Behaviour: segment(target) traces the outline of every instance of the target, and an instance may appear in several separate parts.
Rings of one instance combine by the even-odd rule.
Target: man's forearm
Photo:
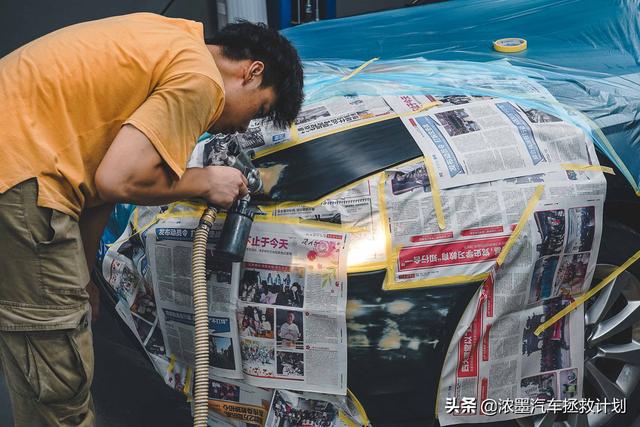
[[[123,203],[131,203],[139,205],[161,205],[181,200],[202,197],[205,193],[206,178],[202,176],[203,172],[202,168],[188,168],[179,180],[173,178],[170,173],[160,166],[152,173],[150,173],[142,179],[137,179],[134,177],[123,182],[118,186],[111,189],[111,191],[101,193],[101,197],[111,201]]]
[[[90,270],[95,263],[96,255],[99,246],[99,242],[110,215],[114,207],[114,204],[105,204],[95,207],[86,209],[82,212],[79,223],[87,264]]]

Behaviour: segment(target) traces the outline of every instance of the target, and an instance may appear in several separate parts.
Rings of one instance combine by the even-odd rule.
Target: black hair
[[[262,61],[265,65],[263,73],[262,87],[273,87],[277,100],[268,117],[275,124],[280,127],[286,127],[296,118],[300,110],[303,99],[303,72],[301,62],[296,50],[287,39],[275,30],[269,28],[264,24],[241,21],[227,25],[212,37],[205,39],[205,43],[220,46],[224,56],[232,60],[242,60],[246,59]]]

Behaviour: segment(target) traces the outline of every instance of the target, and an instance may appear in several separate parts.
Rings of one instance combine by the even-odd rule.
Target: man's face
[[[287,319],[287,323],[289,324],[293,323],[294,319],[294,315],[291,313],[289,313]]]
[[[246,131],[251,120],[267,116],[271,112],[275,105],[277,98],[273,87],[261,87],[262,78],[260,76],[244,84],[236,87],[226,92],[224,109],[220,117],[213,125],[209,131],[213,133],[219,133],[232,134],[238,132],[242,133]]]

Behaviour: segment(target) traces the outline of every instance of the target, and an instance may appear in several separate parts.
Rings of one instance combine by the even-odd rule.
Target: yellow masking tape
[[[367,176],[339,189],[332,192],[314,201],[300,202],[295,202],[291,201],[278,203],[273,205],[259,205],[260,209],[265,212],[270,213],[276,210],[297,207],[301,207],[314,208],[320,205],[327,200],[335,197],[341,193],[356,187],[371,178],[371,176]]]
[[[461,275],[441,277],[417,280],[416,281],[398,282],[394,282],[393,277],[388,282],[386,277],[383,286],[383,290],[403,290],[427,287],[447,285],[459,284],[483,281],[486,280],[490,273],[487,272],[475,275]]]
[[[172,354],[170,357],[169,366],[168,364],[167,372],[172,373],[175,366],[176,361],[176,357]]]
[[[357,398],[351,391],[350,389],[347,389],[347,393],[348,395],[352,400],[357,410],[363,421],[367,426],[370,422],[362,404],[361,403]]]
[[[385,257],[387,261],[386,272],[383,288],[384,290],[384,284],[388,281],[394,281],[390,277],[394,275],[394,261],[392,258],[392,243],[389,223],[386,208],[385,191],[386,173],[382,171],[379,175],[378,189],[379,209],[379,213],[385,237]]]
[[[496,261],[498,265],[502,265],[512,247],[532,213],[537,203],[543,194],[544,186],[541,184],[536,187],[533,195],[531,196],[523,213],[519,221],[507,242],[506,243]]]
[[[344,424],[349,427],[363,427],[356,423],[341,410],[340,410],[338,416],[339,414],[339,418],[342,422]]]
[[[520,38],[504,38],[493,41],[493,46],[494,50],[504,53],[512,53],[521,52],[527,49],[527,40]]]
[[[431,160],[428,156],[424,156],[425,167],[427,171],[429,178],[430,183],[431,191],[436,217],[440,230],[446,229],[446,225],[442,206],[441,195],[439,188],[438,182],[434,166]]]
[[[615,150],[608,139],[597,124],[582,112],[578,110],[573,110],[585,120],[591,127],[598,136],[602,144],[606,146],[608,154],[612,156],[614,161],[617,165],[624,176],[631,181],[632,186],[636,191],[636,195],[640,197],[640,192],[638,188],[638,185],[633,176]]]
[[[360,72],[366,67],[372,63],[380,59],[378,56],[367,61],[358,67],[354,70],[348,75],[341,78],[340,81],[344,81],[348,80]]]
[[[292,217],[285,217],[263,216],[259,215],[254,217],[254,221],[261,222],[279,224],[285,224],[306,226],[316,228],[320,228],[334,230],[341,232],[362,232],[364,229],[360,227],[354,227],[314,220],[309,220]]]
[[[189,366],[188,365],[187,370],[186,377],[184,386],[182,390],[183,394],[184,394],[190,398],[190,394],[192,375],[193,372],[191,367]]]
[[[600,171],[608,174],[615,175],[613,168],[605,166],[597,165],[584,165],[568,163],[560,165],[562,169],[567,170],[591,171]]]
[[[299,139],[299,135],[297,126],[294,120],[291,124],[290,129],[290,140],[293,141],[298,141]]]
[[[637,261],[640,257],[640,251],[635,253],[635,254],[602,280],[594,287],[584,294],[576,299],[538,327],[534,332],[537,337],[556,322],[580,306],[610,283],[624,271]]]

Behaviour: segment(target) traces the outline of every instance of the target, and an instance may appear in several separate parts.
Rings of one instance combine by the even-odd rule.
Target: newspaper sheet
[[[245,260],[242,264],[227,264],[216,261],[215,246],[222,224],[221,219],[214,224],[207,250],[207,277],[209,288],[210,374],[228,378],[244,379],[253,385],[342,394],[346,393],[346,234],[330,224],[311,225],[263,222],[259,220],[254,223],[248,244]],[[148,319],[160,324],[159,334],[166,355],[173,356],[180,362],[191,364],[194,357],[191,265],[193,230],[197,221],[197,210],[192,217],[168,217],[145,231],[145,247],[149,258],[150,284],[140,287],[151,292],[157,305],[157,319]],[[134,312],[132,325],[149,323],[144,318],[138,321]],[[146,329],[139,333],[146,339],[150,334]]]
[[[564,187],[564,191],[552,193],[549,189],[538,203],[503,265],[492,271],[462,319],[450,346],[441,377],[438,415],[441,425],[497,421],[538,414],[563,400],[582,397],[584,314],[582,306],[558,321],[539,336],[534,335],[536,328],[589,288],[595,269],[602,229],[602,215],[604,196],[604,178],[589,174],[592,181],[601,181],[588,191],[576,183],[554,184],[556,188]],[[584,175],[580,181],[587,181]]]
[[[402,113],[415,111],[427,101],[441,100],[442,104],[427,111],[402,116],[403,122],[426,157],[432,159],[440,187],[445,189],[465,185],[548,172],[561,169],[561,164],[591,165],[597,162],[595,150],[591,140],[582,129],[566,122],[552,114],[533,108],[518,105],[511,101],[498,98],[462,96],[433,97],[429,96],[397,96],[385,98],[395,111]]]
[[[577,171],[560,171],[458,187],[441,191],[440,196],[446,224],[441,230],[436,220],[435,209],[428,175],[424,163],[418,160],[386,171],[384,204],[394,256],[391,289],[400,289],[418,281],[435,280],[440,284],[450,279],[448,283],[459,283],[465,280],[481,280],[478,276],[490,272],[524,211],[528,201],[538,185],[544,185],[544,191],[547,196],[594,195],[604,194],[605,182],[600,172]]]
[[[337,396],[314,393],[296,393],[284,390],[275,390],[265,425],[265,427],[279,427],[283,426],[298,427],[353,427],[369,425],[368,420],[355,398],[350,394],[346,396]]]
[[[304,105],[295,122],[293,134],[291,129],[280,129],[276,128],[265,120],[259,119],[251,122],[246,133],[236,135],[243,149],[252,149],[259,155],[271,150],[275,147],[289,143],[317,137],[328,132],[333,132],[357,124],[362,124],[395,114],[382,96],[355,95],[347,95],[333,97],[320,102]]]
[[[237,319],[241,346],[242,370],[248,383],[259,386],[342,394],[346,394],[346,254],[346,234],[328,225],[315,227],[264,222],[256,222],[252,228],[246,253],[240,274],[235,279],[238,283]]]
[[[166,220],[151,229],[147,236],[147,246],[151,264],[152,277],[155,290],[164,340],[167,348],[167,354],[172,355],[182,362],[190,364],[194,359],[192,287],[191,278],[191,266],[193,227],[198,219],[188,219]],[[236,356],[239,350],[237,326],[233,314],[235,308],[231,300],[231,266],[215,262],[214,244],[210,243],[207,248],[207,275],[209,291],[210,374],[242,379],[240,359]],[[222,222],[217,220],[212,231],[214,240],[219,234]]]

